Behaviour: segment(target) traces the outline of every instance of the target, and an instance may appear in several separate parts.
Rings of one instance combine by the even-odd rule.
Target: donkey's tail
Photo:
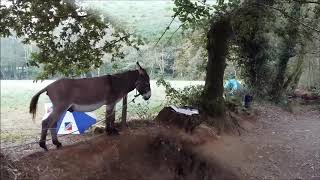
[[[38,101],[39,97],[43,92],[47,91],[47,87],[43,89],[33,96],[30,103],[30,108],[29,113],[33,115],[32,116],[33,120],[34,120],[36,116],[37,106]]]

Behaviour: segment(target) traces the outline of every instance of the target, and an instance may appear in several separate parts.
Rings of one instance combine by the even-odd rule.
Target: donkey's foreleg
[[[115,106],[111,106],[113,107],[107,107],[106,112],[106,129],[105,129],[108,135],[117,135],[119,134],[118,130],[114,127],[115,117]]]

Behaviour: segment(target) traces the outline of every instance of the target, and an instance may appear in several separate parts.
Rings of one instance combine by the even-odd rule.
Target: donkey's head
[[[137,63],[139,75],[138,78],[136,82],[136,88],[139,93],[140,94],[142,95],[144,100],[148,100],[151,96],[150,80],[149,76],[145,70],[140,66],[138,62]]]

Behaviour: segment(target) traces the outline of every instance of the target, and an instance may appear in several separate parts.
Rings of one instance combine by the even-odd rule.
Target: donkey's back
[[[55,103],[57,102],[55,101],[62,102],[83,104],[87,104],[99,102],[108,98],[107,95],[111,88],[108,85],[108,76],[104,76],[100,77],[91,78],[75,79],[68,79],[66,78],[60,79],[47,86],[46,91],[47,89],[47,94],[52,102]]]

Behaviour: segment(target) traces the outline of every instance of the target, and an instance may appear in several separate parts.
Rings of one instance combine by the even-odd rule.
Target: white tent
[[[66,111],[62,116],[58,122],[57,125],[57,133],[60,134],[81,134],[85,132],[89,127],[96,123],[96,116],[94,112],[72,112]],[[45,113],[42,119],[44,120],[45,119],[49,116],[53,109],[52,103],[45,103]]]

